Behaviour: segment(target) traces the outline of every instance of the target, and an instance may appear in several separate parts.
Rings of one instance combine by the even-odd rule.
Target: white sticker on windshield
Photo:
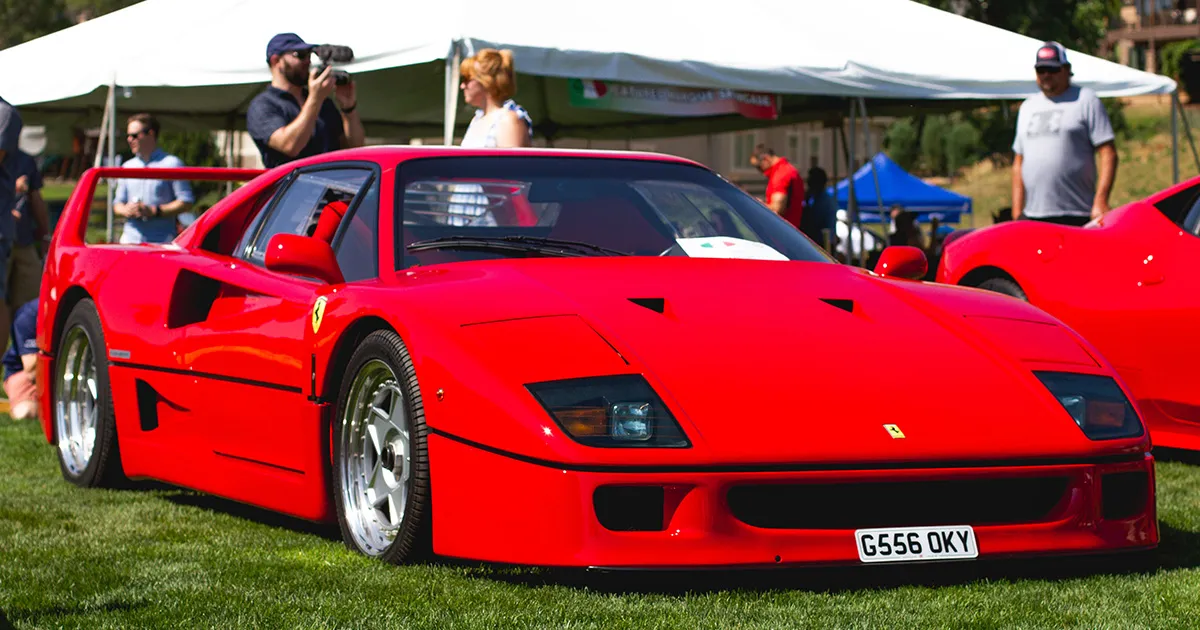
[[[777,260],[784,261],[789,260],[786,256],[766,244],[732,237],[704,237],[702,238],[681,238],[676,241],[689,257],[706,258],[722,258],[768,260]]]

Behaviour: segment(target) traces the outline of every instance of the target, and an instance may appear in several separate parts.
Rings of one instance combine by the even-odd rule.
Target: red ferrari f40
[[[1147,432],[1119,374],[1090,343],[1039,308],[989,292],[919,282],[927,267],[920,249],[889,248],[874,272],[839,264],[763,204],[699,164],[670,156],[596,151],[367,147],[302,159],[263,173],[217,169],[97,169],[87,172],[64,212],[49,251],[39,307],[41,411],[66,479],[83,487],[150,478],[316,521],[337,522],[350,549],[396,563],[422,553],[541,566],[650,568],[954,561],[1017,555],[1092,553],[1153,548],[1158,543],[1153,464]],[[204,213],[171,244],[149,245],[87,244],[87,214],[98,177],[249,180]]]

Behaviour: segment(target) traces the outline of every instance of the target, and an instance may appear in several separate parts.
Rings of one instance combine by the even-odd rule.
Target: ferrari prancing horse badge
[[[314,333],[318,332],[322,322],[327,300],[326,296],[321,296],[316,301],[313,307],[311,324],[312,322],[312,329]]]
[[[906,437],[899,427],[895,424],[885,424],[884,427],[886,429],[893,439],[902,439]]]

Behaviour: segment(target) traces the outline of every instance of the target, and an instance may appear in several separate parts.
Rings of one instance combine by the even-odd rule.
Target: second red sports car
[[[1009,222],[969,232],[946,245],[936,278],[939,282],[983,288],[1024,299],[1066,323],[1100,349],[1130,387],[1156,446],[1200,450],[1200,322],[1200,177],[1120,208],[1082,228],[1032,221]]]
[[[130,477],[154,478],[309,519],[337,521],[349,548],[392,562],[420,551],[488,561],[582,567],[672,567],[954,561],[1014,555],[1112,552],[1156,546],[1154,470],[1147,434],[1119,378],[1103,357],[1071,330],[1032,306],[984,292],[916,282],[928,265],[919,249],[889,248],[874,273],[838,264],[768,208],[699,164],[662,155],[576,151],[371,147],[296,161],[258,176],[210,209],[169,245],[88,245],[83,241],[96,177],[219,177],[224,171],[113,169],[88,172],[69,203],[49,252],[38,325],[44,425],[68,480],[87,487]]]

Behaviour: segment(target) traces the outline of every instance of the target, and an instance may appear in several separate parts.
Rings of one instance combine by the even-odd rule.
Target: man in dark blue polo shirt
[[[265,167],[271,168],[293,160],[345,148],[363,146],[364,130],[358,114],[354,81],[337,87],[330,66],[319,74],[309,73],[312,46],[293,33],[282,33],[272,38],[267,47],[267,61],[272,73],[272,83],[251,101],[247,114],[247,130],[260,151]],[[329,95],[336,95],[337,107],[328,99]]]

